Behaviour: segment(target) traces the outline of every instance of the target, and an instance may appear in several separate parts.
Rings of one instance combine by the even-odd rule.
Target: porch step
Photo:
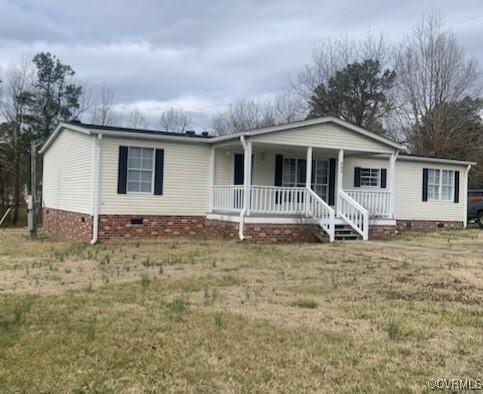
[[[339,241],[360,240],[361,238],[360,234],[353,230],[351,226],[342,224],[339,224],[335,225],[335,241]]]

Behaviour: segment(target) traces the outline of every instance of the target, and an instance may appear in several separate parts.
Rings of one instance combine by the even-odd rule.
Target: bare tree
[[[104,126],[112,126],[120,124],[120,120],[119,116],[115,113],[114,108],[115,95],[113,91],[104,85],[101,88],[93,110],[92,115],[91,122],[97,124]]]
[[[420,154],[429,154],[428,149],[434,152],[439,149],[434,145],[444,140],[447,130],[448,118],[455,112],[443,110],[449,105],[461,102],[465,97],[476,99],[480,92],[480,86],[478,67],[476,61],[468,57],[463,48],[458,42],[453,32],[447,30],[439,13],[435,12],[423,17],[422,21],[400,47],[398,58],[397,73],[399,77],[398,92],[402,122],[406,125],[405,132],[406,139],[414,152]],[[453,129],[456,122],[452,121]]]
[[[33,71],[30,63],[24,58],[19,64],[12,66],[6,71],[3,83],[2,94],[0,104],[0,114],[4,121],[1,125],[0,130],[1,156],[0,158],[3,176],[2,186],[5,190],[5,184],[9,183],[13,189],[7,192],[11,196],[13,196],[14,210],[12,218],[12,223],[17,223],[18,219],[21,190],[22,174],[22,164],[25,160],[24,153],[23,137],[25,122],[28,115],[28,108],[31,98],[31,91],[33,79]]]
[[[328,38],[324,39],[313,47],[311,62],[305,66],[303,71],[293,80],[290,83],[295,93],[301,97],[305,103],[306,103],[313,93],[316,87],[322,84],[327,85],[328,81],[334,76],[336,72],[345,68],[348,64],[371,59],[380,63],[382,69],[389,68],[393,69],[394,57],[394,49],[388,42],[381,32],[379,35],[369,32],[367,34],[357,39],[351,39],[347,36],[342,36],[336,39]]]
[[[272,103],[277,121],[277,123],[288,123],[304,119],[305,115],[305,104],[301,97],[297,95],[292,92],[284,92],[277,95],[274,99]]]
[[[273,99],[259,100],[243,100],[235,102],[229,105],[228,109],[215,115],[212,120],[212,127],[216,134],[222,135],[259,128],[272,126],[283,123],[287,123],[303,119],[305,115],[300,97],[290,92],[286,92],[276,95]]]
[[[145,117],[139,110],[134,110],[129,113],[129,114],[125,122],[125,126],[130,128],[137,129],[143,129],[147,127],[148,125],[147,119]]]
[[[243,100],[230,104],[226,111],[218,113],[213,117],[212,126],[215,132],[220,135],[228,134],[263,127],[270,126],[276,124],[275,113],[274,115],[273,107],[265,102],[252,100]]]
[[[160,121],[160,125],[162,129],[166,131],[180,133],[184,133],[188,128],[192,122],[191,118],[180,108],[170,108],[161,114]]]

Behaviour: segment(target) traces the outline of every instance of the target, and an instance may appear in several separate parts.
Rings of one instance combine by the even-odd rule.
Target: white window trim
[[[379,168],[375,168],[361,167],[360,169],[361,173],[360,180],[360,187],[363,188],[367,188],[372,189],[377,188],[381,188],[381,169]],[[362,180],[363,176],[362,175],[363,170],[369,170],[371,171],[376,170],[377,172],[377,185],[363,185]]]
[[[128,146],[127,165],[126,191],[127,194],[138,195],[147,195],[154,194],[155,167],[156,154],[155,153],[155,148],[150,147],[138,146]],[[152,170],[151,185],[151,190],[148,192],[138,191],[134,192],[129,190],[128,186],[129,182],[129,153],[132,148],[137,148],[146,149],[152,150],[153,153],[152,158],[152,165],[151,172]],[[142,154],[141,156],[141,161],[142,159]],[[136,170],[139,171],[139,169]]]
[[[453,202],[454,198],[455,188],[454,182],[455,178],[455,170],[444,169],[434,168],[429,168],[428,171],[428,182],[427,186],[428,190],[428,201],[433,202]],[[439,198],[430,198],[429,195],[429,185],[430,187],[429,178],[429,171],[437,171],[439,174],[438,197]],[[443,171],[446,171],[452,173],[452,184],[450,185],[444,185],[445,186],[451,186],[451,194],[449,199],[445,199],[443,198]]]

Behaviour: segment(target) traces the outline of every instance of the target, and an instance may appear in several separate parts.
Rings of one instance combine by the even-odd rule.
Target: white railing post
[[[338,153],[337,172],[337,202],[336,204],[337,216],[340,216],[340,203],[341,205],[340,196],[341,191],[342,193],[343,187],[343,177],[344,155],[344,150],[340,149]]]
[[[312,167],[312,162],[313,150],[311,146],[310,145],[307,149],[306,168],[306,186],[307,190],[311,190]],[[310,214],[309,213],[308,197],[308,192],[305,193],[306,197],[305,199],[304,197],[306,215]]]
[[[395,172],[396,162],[398,154],[398,151],[395,151],[391,156],[389,162],[389,190],[390,194],[389,207],[389,217],[392,219],[396,218],[395,217]]]
[[[244,151],[244,209],[247,215],[251,214],[250,213],[251,187],[251,181],[252,159],[252,141],[248,140],[246,142],[246,147]]]

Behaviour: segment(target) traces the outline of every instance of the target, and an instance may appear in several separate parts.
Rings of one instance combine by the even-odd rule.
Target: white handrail
[[[368,240],[369,222],[369,214],[367,210],[355,200],[351,197],[345,192],[341,190],[338,194],[338,211],[343,220],[362,236],[363,240]]]
[[[335,238],[335,211],[322,199],[311,189],[307,189],[307,214],[317,221],[320,226],[329,236],[329,241],[333,242]]]
[[[361,205],[368,210],[370,217],[379,217],[388,218],[392,216],[391,211],[391,194],[389,191],[379,190],[358,190],[353,189],[349,190],[344,190],[347,194]]]

